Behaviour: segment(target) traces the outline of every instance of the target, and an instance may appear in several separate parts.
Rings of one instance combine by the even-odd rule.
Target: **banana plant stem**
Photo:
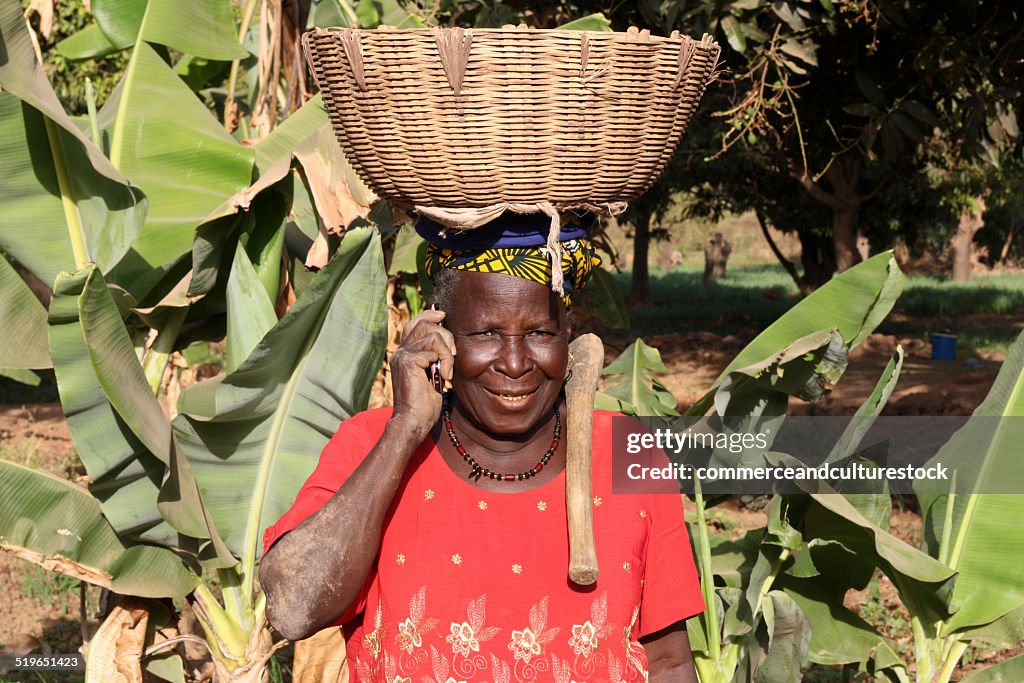
[[[164,373],[178,335],[188,311],[188,307],[182,307],[171,312],[159,332],[144,360],[143,367],[146,378],[154,394],[158,394],[162,383]]]
[[[208,586],[200,582],[193,594],[196,599],[196,614],[205,631],[212,648],[218,650],[223,663],[232,669],[244,661],[247,648],[247,635],[231,618],[213,595]]]
[[[941,539],[939,546],[939,561],[948,566],[949,561],[950,547],[950,541],[953,523],[953,517],[956,499],[956,472],[954,471],[950,486],[950,491],[947,498]]]
[[[248,631],[253,626],[253,610],[251,596],[246,596],[242,588],[237,571],[233,568],[217,569],[218,578],[221,586],[225,609],[235,622],[239,624]]]
[[[706,520],[704,500],[702,495],[699,481],[695,481],[695,493],[696,515],[699,547],[699,565],[701,577],[701,588],[706,607],[705,620],[707,627],[706,637],[710,659],[717,661],[721,656],[720,628],[715,598],[714,577],[711,565],[711,560],[708,531]]]
[[[959,640],[954,640],[948,647],[941,662],[942,666],[937,675],[932,679],[932,683],[948,683],[954,670],[967,648],[967,643]]]
[[[233,107],[238,74],[240,64],[240,60],[233,60],[231,64],[227,89],[227,97],[224,109],[224,126],[230,133],[233,129],[233,125],[231,112]],[[240,26],[239,35],[239,42],[242,43],[249,29],[257,0],[248,0],[243,15]]]
[[[71,193],[70,182],[56,124],[48,118],[44,116],[46,130],[59,188],[73,255],[77,270],[85,267],[91,260],[87,249],[84,231],[80,216],[74,198]]]
[[[93,143],[102,150],[102,140],[98,125],[97,110],[96,105],[95,94],[91,79],[87,77],[85,79],[85,94],[88,116],[90,127],[90,133]]]
[[[145,32],[149,9],[148,4],[137,35],[135,46],[125,72],[123,89],[118,105],[117,114],[112,132],[109,158],[115,167],[122,171],[123,161],[124,139],[132,87],[134,83],[140,51],[145,43]]]
[[[764,599],[770,591],[773,584],[784,562],[789,558],[791,551],[789,548],[784,548],[775,562],[773,563],[771,571],[764,580],[759,590],[756,604],[754,608],[754,614],[755,620],[760,613]]]

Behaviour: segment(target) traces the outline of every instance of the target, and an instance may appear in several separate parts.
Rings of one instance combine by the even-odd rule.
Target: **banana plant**
[[[355,229],[324,255],[319,274],[301,268],[312,241],[322,232],[317,210],[327,214],[350,193],[349,205],[372,201],[337,151],[321,101],[315,97],[263,140],[243,144],[231,137],[165,59],[168,48],[216,61],[242,58],[228,1],[148,2],[96,3],[97,20],[133,53],[116,93],[81,127],[67,116],[47,82],[17,0],[0,0],[0,126],[3,130],[0,249],[52,288],[45,302],[35,298],[5,258],[0,258],[0,309],[9,333],[0,344],[0,369],[54,368],[72,436],[90,480],[87,489],[3,462],[3,502],[0,506],[0,548],[37,564],[131,596],[191,598],[221,680],[260,680],[273,648],[263,617],[263,599],[254,581],[259,533],[287,508],[330,433],[341,420],[364,407],[383,347],[384,277],[379,238],[373,228]],[[157,402],[171,353],[189,343],[187,335],[225,320],[230,333],[226,374],[189,390],[173,427]],[[110,644],[95,640],[89,652],[88,680],[103,680],[106,663],[97,660]],[[336,182],[330,196],[317,195],[313,186],[318,178]],[[322,153],[297,160],[309,144],[320,144]],[[355,366],[331,363],[339,349]],[[244,425],[228,407],[246,405]],[[116,629],[100,629],[116,640]]]
[[[1024,511],[1024,501],[1019,494],[1024,484],[1019,458],[1024,426],[1024,333],[1014,343],[990,391],[970,419],[935,456],[936,461],[956,464],[956,481],[947,495],[918,491],[924,522],[927,552],[956,572],[958,577],[950,599],[953,613],[946,618],[929,612],[907,595],[901,595],[911,615],[919,682],[944,683],[950,680],[963,654],[975,640],[999,647],[1017,646],[1024,635],[1024,567],[1019,550],[1024,546],[1024,531],[1015,521]],[[1024,676],[1024,657],[1019,655],[971,675],[971,682],[1019,680]]]

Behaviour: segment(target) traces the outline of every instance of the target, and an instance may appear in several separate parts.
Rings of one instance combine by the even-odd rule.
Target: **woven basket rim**
[[[450,27],[404,28],[381,26],[372,29],[344,27],[314,27],[303,34],[313,34],[338,33],[349,31],[368,36],[386,34],[422,36],[432,38],[437,30],[446,31],[461,30],[475,34],[485,34],[498,33],[512,36],[535,35],[558,37],[578,37],[585,34],[591,37],[608,38],[634,38],[635,42],[650,43],[672,43],[687,38],[698,44],[710,46],[717,45],[717,41],[707,34],[700,38],[695,37],[675,31],[669,36],[664,36],[645,31],[603,31],[526,28],[512,27],[490,28],[476,27],[470,28]]]

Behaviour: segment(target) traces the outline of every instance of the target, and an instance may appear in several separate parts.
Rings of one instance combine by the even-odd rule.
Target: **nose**
[[[494,368],[498,371],[512,379],[516,379],[526,374],[530,369],[531,365],[526,344],[522,336],[503,336],[500,350],[494,364]]]

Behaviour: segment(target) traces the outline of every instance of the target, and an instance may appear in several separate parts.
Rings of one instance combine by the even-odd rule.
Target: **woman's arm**
[[[685,621],[680,621],[668,627],[643,638],[641,642],[647,652],[649,683],[698,683],[685,625]]]
[[[356,600],[370,572],[379,549],[385,516],[394,498],[409,459],[429,433],[440,412],[441,398],[427,380],[426,370],[433,361],[440,360],[442,376],[451,380],[454,339],[439,324],[445,315],[439,311],[427,311],[407,325],[402,343],[391,358],[395,399],[394,412],[377,444],[323,507],[277,541],[260,563],[260,582],[267,596],[267,618],[277,631],[290,640],[302,639],[337,621]]]

